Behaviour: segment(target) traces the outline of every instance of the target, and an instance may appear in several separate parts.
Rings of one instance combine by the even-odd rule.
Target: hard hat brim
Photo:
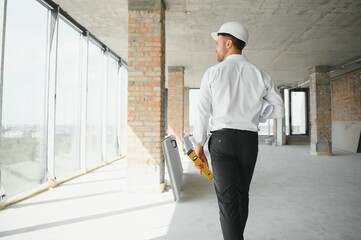
[[[217,41],[218,33],[219,32],[212,32],[211,34],[212,40],[213,38],[216,42]]]

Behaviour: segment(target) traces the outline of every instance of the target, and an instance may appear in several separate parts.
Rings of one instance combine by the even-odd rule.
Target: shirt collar
[[[248,59],[244,56],[240,54],[232,54],[226,57],[228,58],[225,59],[237,59],[242,60],[246,60]]]

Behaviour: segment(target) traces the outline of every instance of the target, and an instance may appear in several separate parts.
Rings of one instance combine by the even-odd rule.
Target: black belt
[[[233,133],[252,133],[256,134],[257,132],[247,130],[233,129],[227,128],[223,128],[218,130],[212,131],[210,132],[213,133],[218,132]]]

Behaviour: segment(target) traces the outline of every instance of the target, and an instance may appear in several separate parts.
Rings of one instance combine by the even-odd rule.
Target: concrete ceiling
[[[351,61],[361,61],[361,0],[164,0],[166,7],[166,66],[185,66],[185,87],[198,88],[205,70],[210,66],[216,64],[215,56],[213,51],[215,43],[210,36],[210,32],[217,31],[221,24],[227,21],[240,21],[249,29],[249,43],[243,52],[246,57],[269,72],[279,86],[294,86],[308,80],[310,69],[315,66],[329,66],[337,68]],[[56,2],[75,19],[123,59],[127,60],[128,32],[128,0],[56,0]]]

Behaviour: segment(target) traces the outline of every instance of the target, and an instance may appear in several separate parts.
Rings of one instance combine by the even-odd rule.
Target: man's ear
[[[229,38],[226,42],[227,49],[228,48],[230,48],[233,44],[232,40],[230,39]]]

